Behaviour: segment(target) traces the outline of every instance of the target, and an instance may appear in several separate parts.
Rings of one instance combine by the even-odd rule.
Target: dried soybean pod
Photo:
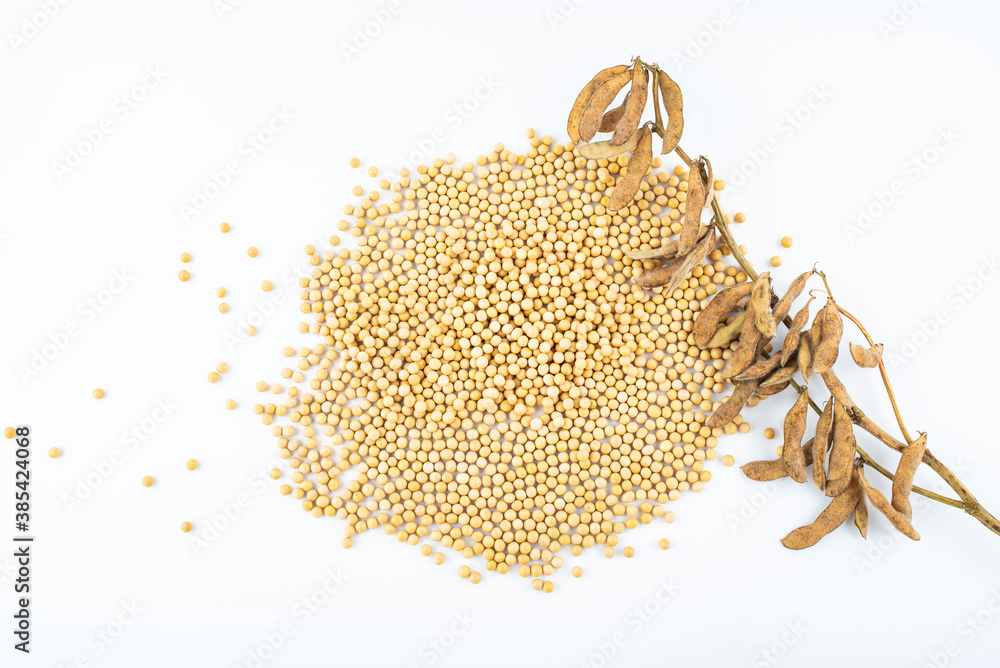
[[[628,65],[619,65],[602,70],[593,77],[579,93],[569,114],[567,125],[568,136],[574,142],[580,142],[579,126],[581,118],[584,111],[595,93],[601,85],[614,76],[624,73],[628,69]]]
[[[609,211],[616,211],[630,204],[639,190],[642,180],[650,166],[652,157],[651,136],[648,126],[643,126],[639,131],[636,147],[629,159],[625,175],[618,180],[612,193],[607,207]]]
[[[821,374],[823,381],[833,397],[849,411],[857,407],[847,392],[845,387],[833,371],[831,370]]]
[[[808,389],[804,387],[784,420],[784,440],[782,450],[782,457],[791,478],[797,482],[802,483],[806,482],[805,460],[801,445],[806,426],[809,403]]]
[[[830,297],[824,309],[823,335],[821,344],[814,351],[814,370],[821,374],[831,369],[839,354],[839,347],[843,331],[843,321],[836,303]]]
[[[765,387],[758,386],[758,387],[755,391],[755,395],[762,398],[765,398],[779,393],[789,386],[788,382],[780,384],[772,385]]]
[[[776,331],[776,324],[771,309],[771,285],[769,272],[762,272],[754,284],[751,296],[751,301],[754,311],[754,321],[757,329],[764,337],[773,337]]]
[[[675,149],[683,132],[683,102],[680,87],[661,69],[658,73],[658,80],[662,101],[663,109],[667,112],[668,119],[664,130],[661,154],[667,154]]]
[[[731,396],[723,403],[719,407],[706,421],[706,425],[711,428],[723,427],[731,422],[740,412],[747,401],[753,393],[757,386],[756,380],[736,383]]]
[[[746,318],[746,313],[742,311],[733,321],[717,330],[710,341],[701,348],[708,349],[726,347],[739,335],[744,325]]]
[[[789,358],[798,351],[799,338],[809,316],[809,307],[814,297],[811,295],[806,304],[798,311],[794,317],[788,332],[785,337],[782,353],[782,365],[787,364]]]
[[[668,241],[658,248],[636,251],[624,251],[625,255],[632,260],[669,259],[677,255],[678,241],[674,239]],[[699,239],[703,238],[708,231],[708,226],[702,225],[699,230]],[[597,144],[589,144],[585,146],[594,146]]]
[[[722,373],[723,379],[729,379],[746,370],[754,361],[757,355],[757,349],[762,337],[754,322],[754,305],[752,301],[746,305],[746,318],[740,334],[739,344],[730,357]]]
[[[626,102],[623,102],[622,104],[615,108],[608,111],[602,116],[599,128],[599,132],[605,133],[614,131],[619,121],[625,113],[626,106]]]
[[[767,359],[759,359],[744,371],[735,376],[735,380],[744,381],[742,380],[761,379],[772,373],[780,365],[780,356],[776,354]]]
[[[855,443],[853,433],[853,424],[843,405],[838,401],[834,406],[832,442],[827,479],[826,492],[828,496],[834,496],[849,479],[855,454]]]
[[[820,308],[813,320],[810,330],[813,354],[817,350],[822,341],[823,335],[823,328],[825,317],[825,309]]]
[[[760,382],[760,387],[766,387],[788,383],[792,378],[798,369],[798,361],[793,359],[792,363],[784,367],[780,367]]]
[[[661,287],[668,284],[673,277],[683,264],[684,258],[676,258],[669,263],[656,268],[644,273],[635,279],[635,283],[644,289],[651,289]]]
[[[695,320],[692,332],[696,345],[704,349],[711,340],[718,329],[720,321],[730,312],[734,309],[739,301],[751,293],[753,285],[750,283],[744,283],[725,289],[718,293],[705,308],[701,310]]]
[[[892,506],[886,497],[877,489],[872,486],[866,479],[864,475],[863,467],[859,467],[858,472],[863,489],[875,508],[884,515],[897,530],[913,540],[920,540],[920,535],[915,530],[910,522],[905,516]]]
[[[614,133],[610,141],[612,145],[620,145],[629,139],[634,133],[638,126],[648,98],[648,81],[644,68],[640,66],[634,66],[632,74],[631,87],[624,102],[625,110],[615,129]]]
[[[799,337],[799,344],[797,352],[797,364],[805,381],[808,382],[813,372],[813,357],[812,350],[813,344],[811,335],[806,335]]]
[[[859,487],[855,485],[847,488],[844,493],[836,496],[812,524],[797,528],[781,540],[782,544],[789,549],[804,549],[814,545],[825,536],[844,523],[856,507]]]
[[[855,508],[855,513],[854,522],[863,538],[867,539],[867,531],[869,520],[869,515],[867,503],[867,495],[860,481],[860,474],[856,471],[861,466],[856,466],[856,470],[852,475],[854,479],[852,484],[856,484],[858,488],[858,499]]]
[[[582,113],[579,120],[579,136],[582,141],[589,142],[599,129],[601,119],[608,107],[622,89],[632,79],[631,71],[622,71],[603,81],[595,91]]]
[[[827,403],[817,422],[813,450],[814,455],[813,480],[819,490],[824,491],[826,486],[826,462],[833,421],[835,399],[831,398]]]
[[[711,227],[705,236],[683,260],[682,265],[672,277],[670,282],[663,293],[668,296],[674,292],[684,280],[688,278],[696,267],[703,261],[708,254],[715,246],[716,238],[715,228]]]
[[[574,152],[578,155],[588,160],[593,159],[610,159],[629,152],[633,151],[636,147],[641,134],[641,130],[637,130],[633,137],[620,146],[612,146],[609,141],[594,142],[575,147]]]
[[[697,241],[697,234],[700,227],[700,219],[706,196],[706,185],[702,173],[700,162],[694,162],[689,171],[687,197],[685,204],[685,216],[679,236],[678,253],[683,255],[689,252],[694,246]]]
[[[908,445],[904,449],[895,473],[892,486],[892,496],[891,505],[901,513],[908,520],[912,520],[912,510],[909,498],[913,485],[914,477],[921,462],[926,449],[927,435],[922,433],[919,438]]]
[[[742,467],[742,470],[746,476],[754,480],[762,482],[776,480],[790,475],[782,458],[775,460],[762,460],[750,462]],[[811,439],[801,447],[806,467],[813,463],[813,441]]]
[[[793,280],[785,294],[779,299],[773,310],[773,316],[776,321],[780,322],[789,312],[794,301],[802,292],[808,280],[814,272],[811,270],[800,275]]]
[[[872,368],[878,366],[882,358],[883,350],[883,344],[878,344],[870,348],[866,348],[860,345],[850,342],[849,347],[853,359],[858,366],[864,368]]]

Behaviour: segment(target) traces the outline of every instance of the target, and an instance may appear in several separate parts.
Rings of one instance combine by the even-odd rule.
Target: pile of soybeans
[[[703,424],[730,387],[719,376],[730,350],[697,348],[690,334],[696,314],[718,289],[746,281],[746,275],[724,261],[728,248],[715,249],[672,294],[639,289],[631,280],[659,261],[630,261],[624,251],[657,248],[679,232],[686,196],[686,170],[661,171],[658,157],[626,215],[606,213],[605,203],[628,158],[589,161],[529,129],[530,148],[520,155],[499,144],[472,163],[457,164],[453,155],[386,181],[345,212],[337,227],[357,238],[356,249],[306,249],[313,272],[300,280],[303,321],[298,331],[316,336],[313,348],[285,348],[284,355],[300,359],[281,373],[291,384],[269,386],[285,400],[253,407],[272,432],[292,474],[280,491],[297,499],[314,517],[334,516],[345,522],[345,548],[364,531],[383,530],[443,564],[434,542],[471,560],[458,573],[476,583],[482,578],[471,566],[502,573],[515,569],[538,589],[553,591],[550,575],[563,565],[562,549],[576,556],[596,544],[612,557],[623,533],[636,526],[675,518],[663,505],[689,491],[700,492],[712,475],[705,469],[723,432]],[[724,431],[750,430],[739,418]]]

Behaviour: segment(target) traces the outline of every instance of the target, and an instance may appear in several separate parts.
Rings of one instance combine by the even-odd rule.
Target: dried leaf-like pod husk
[[[867,495],[863,486],[860,482],[860,476],[856,471],[854,474],[858,488],[858,499],[855,508],[855,513],[854,522],[863,538],[867,539],[867,531],[869,520],[869,515],[867,503]]]
[[[797,360],[793,360],[790,364],[784,367],[779,367],[763,380],[761,381],[760,386],[765,388],[770,386],[788,383],[792,378],[798,369],[798,364]]]
[[[715,228],[711,227],[705,236],[683,260],[682,266],[673,276],[664,293],[669,296],[676,290],[683,281],[689,277],[695,268],[703,261],[710,251],[714,248],[716,240]]]
[[[790,549],[804,549],[816,544],[820,540],[845,522],[856,506],[859,493],[859,485],[849,486],[843,493],[835,497],[813,523],[796,529],[791,532],[781,541],[784,546]]]
[[[832,369],[820,375],[831,395],[835,397],[837,401],[849,410],[856,408],[856,405],[850,396],[847,392],[846,388],[836,375]]]
[[[609,211],[616,211],[629,205],[639,191],[642,180],[650,166],[652,157],[651,134],[648,126],[643,126],[639,131],[636,147],[629,159],[625,175],[618,180],[613,190],[607,207]]]
[[[926,434],[922,434],[919,438],[906,446],[903,451],[893,479],[891,505],[901,513],[907,520],[912,520],[912,510],[909,498],[913,485],[915,475],[922,461],[926,447],[927,438]]]
[[[707,349],[727,347],[740,333],[744,325],[746,317],[746,313],[742,312],[729,323],[717,330],[710,341],[702,348]]]
[[[678,241],[675,239],[671,239],[658,248],[635,251],[625,251],[626,256],[633,260],[668,259],[675,257],[678,252]],[[708,231],[708,226],[702,225],[699,230],[699,239],[703,238]],[[588,144],[587,146],[593,146],[596,144]]]
[[[801,445],[802,439],[805,432],[809,402],[808,390],[803,388],[798,398],[786,415],[783,428],[784,440],[782,450],[782,457],[791,478],[797,482],[802,483],[806,481],[806,467],[805,460]]]
[[[813,345],[811,336],[807,334],[800,337],[797,355],[797,365],[802,374],[804,380],[808,383],[813,371],[813,356],[812,351]]]
[[[783,459],[781,458],[775,460],[760,460],[751,462],[745,465],[741,469],[746,476],[756,481],[762,482],[776,480],[790,475]],[[806,467],[813,463],[813,450],[812,439],[802,446],[802,451]]]
[[[582,141],[589,142],[598,131],[604,113],[624,86],[628,84],[632,77],[631,72],[627,70],[613,75],[601,83],[594,93],[583,111],[579,121],[579,136]]]
[[[648,98],[648,83],[646,74],[643,67],[637,65],[633,70],[631,88],[625,100],[625,111],[615,128],[614,134],[610,140],[613,145],[623,144],[634,133],[638,126]]]
[[[701,310],[695,320],[692,332],[696,344],[703,349],[710,342],[718,329],[722,319],[735,308],[739,301],[750,294],[753,285],[749,283],[743,283],[723,290],[717,294],[705,308]]]
[[[765,387],[758,386],[758,387],[755,391],[755,395],[761,398],[766,398],[778,394],[790,385],[786,382],[781,384],[772,385]]]
[[[604,69],[595,75],[584,87],[578,95],[570,112],[567,123],[567,132],[570,139],[574,142],[580,142],[580,123],[582,115],[598,88],[614,76],[624,73],[628,70],[628,65],[619,65]]]
[[[853,424],[843,405],[838,400],[834,406],[832,442],[827,479],[826,492],[828,496],[836,496],[848,482],[856,450],[853,432]]]
[[[824,491],[826,487],[826,463],[828,448],[832,431],[835,399],[831,399],[827,403],[818,420],[814,440],[814,453],[813,480],[819,490]]]
[[[771,284],[769,272],[764,272],[759,275],[757,280],[754,284],[751,296],[751,303],[753,304],[755,325],[762,335],[769,338],[774,336],[776,329],[775,321],[771,309]]]
[[[661,154],[667,154],[675,149],[683,132],[683,102],[680,87],[661,69],[658,74],[658,82],[662,100],[662,105],[667,114],[667,121],[662,143]]]
[[[736,376],[735,380],[744,381],[742,380],[760,379],[772,373],[780,364],[780,356],[776,354],[767,359],[759,359],[744,371]]]
[[[843,321],[838,307],[832,299],[829,299],[824,309],[823,334],[821,343],[814,351],[814,370],[818,373],[822,373],[831,369],[839,354],[839,347],[843,331]]]
[[[723,427],[733,421],[740,412],[758,385],[756,381],[741,382],[736,384],[730,397],[723,403],[719,407],[708,419],[705,424],[712,429],[716,428]]]
[[[856,364],[860,367],[865,368],[872,368],[878,366],[882,358],[883,350],[883,344],[878,344],[870,348],[866,348],[852,342],[849,345],[851,355]]]
[[[802,292],[808,280],[814,272],[811,270],[800,275],[793,280],[785,294],[780,298],[774,307],[773,314],[775,321],[780,322],[789,312],[794,301]]]
[[[788,332],[785,337],[782,352],[782,359],[781,364],[786,365],[791,356],[797,353],[799,345],[799,340],[803,329],[808,320],[809,314],[809,307],[813,298],[811,295],[806,304],[798,311],[794,317]]]
[[[912,526],[909,520],[900,512],[892,506],[884,494],[870,484],[864,476],[863,467],[859,467],[858,472],[862,485],[864,491],[874,507],[886,517],[894,527],[904,535],[914,540],[920,540],[920,535]]]
[[[685,216],[679,236],[678,254],[685,254],[693,248],[697,240],[697,234],[700,227],[700,219],[706,196],[706,185],[699,165],[697,161],[689,170],[687,198],[685,202]]]
[[[626,108],[626,102],[623,102],[621,105],[608,111],[602,116],[599,127],[599,132],[605,133],[614,131],[625,112]]]
[[[641,136],[641,130],[637,130],[630,140],[619,146],[612,146],[608,140],[579,145],[574,149],[574,153],[588,160],[606,159],[610,159],[629,152],[634,151]]]

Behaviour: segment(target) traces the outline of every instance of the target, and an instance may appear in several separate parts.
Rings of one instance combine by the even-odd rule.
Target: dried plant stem
[[[914,486],[912,491],[940,503],[962,509],[1000,536],[1000,521],[985,509],[951,470],[927,450],[922,461],[938,474],[958,495],[960,500],[952,499],[919,487]],[[853,422],[889,447],[900,452],[913,440],[904,423],[883,361],[879,361],[879,369],[897,421],[906,443],[900,442],[868,418],[860,408],[854,407],[848,411]],[[713,197],[711,204],[714,225],[740,267],[752,281],[757,280],[758,275],[741,251],[727,223],[717,199]],[[858,446],[857,453],[867,464],[890,480],[894,477],[892,473],[880,465],[866,452]],[[839,311],[856,325],[872,347],[875,342],[857,318],[837,304]],[[694,161],[678,146],[674,150],[689,167]],[[829,295],[831,291],[823,273],[819,271]],[[797,392],[801,392],[801,386],[792,379],[791,384]],[[815,412],[821,413],[819,407],[810,399],[810,404]],[[654,131],[662,135],[663,129],[658,123]],[[791,321],[786,317],[783,321],[787,326]]]

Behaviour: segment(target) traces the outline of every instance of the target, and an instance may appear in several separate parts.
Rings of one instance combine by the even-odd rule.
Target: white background
[[[712,483],[672,504],[678,521],[643,526],[623,538],[638,549],[633,560],[584,555],[582,580],[559,574],[556,594],[540,595],[519,577],[488,574],[477,587],[457,578],[455,555],[442,568],[377,531],[344,552],[337,520],[315,520],[258,478],[276,455],[273,439],[250,412],[256,380],[278,380],[281,346],[298,344],[296,290],[289,281],[302,269],[302,246],[329,237],[353,186],[372,182],[347,162],[355,154],[389,174],[438,127],[445,134],[430,157],[453,151],[466,161],[500,141],[522,150],[529,125],[564,141],[564,117],[579,88],[599,69],[640,55],[665,67],[684,88],[687,152],[707,155],[730,186],[724,204],[750,218],[735,231],[759,266],[780,251],[779,285],[818,261],[843,302],[897,358],[890,368],[905,417],[990,509],[1000,511],[995,396],[999,235],[991,194],[998,179],[998,5],[988,2],[735,2],[402,2],[391,15],[386,2],[244,2],[222,15],[213,0],[69,2],[39,19],[44,2],[11,0],[0,10],[0,185],[0,308],[2,327],[0,422],[33,427],[33,654],[12,651],[13,454],[6,440],[0,463],[0,662],[4,666],[242,666],[287,622],[292,632],[265,666],[449,666],[806,665],[993,666],[1000,646],[1000,538],[956,509],[919,502],[914,521],[924,540],[911,544],[874,514],[867,543],[846,527],[804,553],[785,550],[777,539],[817,514],[825,502],[813,487],[786,482],[765,488],[715,460]],[[762,428],[777,426],[790,398],[783,396],[748,413],[753,433],[723,439],[718,451],[744,462],[774,454]],[[254,310],[266,277],[284,298],[253,340],[228,351],[224,337]],[[197,554],[178,526],[186,518],[202,530],[242,493],[249,501],[220,536]],[[857,399],[880,424],[895,427],[874,371],[843,374]],[[242,169],[205,210],[186,223],[179,209],[231,159]],[[72,324],[80,329],[37,376],[23,381],[17,369]],[[54,167],[106,118],[113,128],[79,166],[60,178]],[[276,108],[295,117],[252,161],[240,145],[268,124]],[[80,506],[67,510],[65,499],[117,450],[123,458]],[[850,236],[850,225],[898,179],[901,193],[860,235]],[[338,572],[348,580],[313,613],[294,607]],[[119,98],[142,84],[146,67],[166,74],[124,118]],[[159,399],[172,405],[171,414],[130,450],[122,435],[149,422]],[[357,53],[344,52],[375,12],[392,18]],[[448,111],[476,93],[484,78],[494,86],[457,125]],[[118,270],[128,283],[96,314],[79,305],[104,297]],[[229,286],[233,311],[219,315],[213,290]],[[187,285],[176,280],[182,250],[194,254]],[[204,379],[219,360],[233,369],[217,385]],[[896,458],[876,443],[862,440],[891,467]],[[662,582],[678,590],[662,605],[655,599]],[[933,162],[915,172],[911,158],[927,151]],[[432,638],[451,645],[441,654],[427,654]],[[203,463],[194,474],[183,469],[189,456]],[[43,456],[51,445],[64,449],[58,461]],[[787,233],[796,239],[790,251],[776,244]],[[97,385],[108,391],[103,402],[89,398]],[[654,547],[662,536],[674,543],[667,553]],[[158,479],[150,490],[138,484],[147,473]],[[940,489],[925,470],[918,482]]]

